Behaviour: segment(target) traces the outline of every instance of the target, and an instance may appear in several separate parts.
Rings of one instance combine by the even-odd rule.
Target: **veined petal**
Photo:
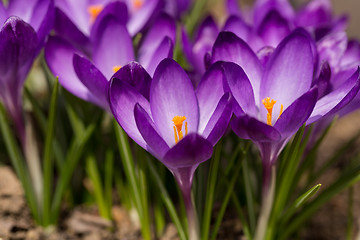
[[[112,78],[117,78],[128,83],[147,99],[149,100],[150,88],[151,82],[152,80],[150,76],[146,71],[139,63],[135,62],[130,62],[130,63],[121,68],[114,74]]]
[[[169,146],[166,143],[157,132],[155,125],[150,117],[146,111],[138,104],[135,105],[134,113],[136,124],[143,138],[146,142],[150,148],[148,151],[153,154],[156,158],[161,159],[164,157],[165,153],[169,150]]]
[[[90,101],[97,104],[101,105],[98,101],[88,89],[84,85],[79,79],[76,74],[73,65],[73,61],[72,61],[74,53],[79,53],[76,49],[63,39],[59,37],[50,37],[45,47],[45,58],[48,65],[50,69],[54,75],[59,77],[59,81],[62,86],[70,92],[76,96],[86,101]]]
[[[192,84],[188,76],[178,63],[171,59],[164,59],[159,65],[154,74],[154,76],[150,91],[150,98],[151,110],[155,125],[163,138],[171,148],[175,143],[174,132],[172,119],[176,116],[185,116],[188,127],[188,132],[190,133],[195,132],[196,133],[198,129],[199,119],[199,113],[198,104]]]
[[[286,108],[276,122],[274,126],[281,134],[282,138],[284,139],[292,135],[306,122],[313,110],[317,101],[317,97],[318,93],[317,88],[313,88],[305,93],[291,104],[288,108]]]
[[[240,137],[246,139],[250,139],[257,142],[276,142],[280,141],[282,137],[278,130],[273,127],[254,118],[245,114],[239,117],[234,118],[231,122],[231,126],[234,132]]]
[[[129,21],[128,21],[127,25],[127,29],[128,29],[131,36],[135,36],[141,30],[154,14],[161,3],[159,0],[148,0],[144,2],[144,3],[140,8],[133,11]]]
[[[230,16],[227,20],[223,28],[223,31],[227,31],[235,33],[237,36],[247,42],[249,42],[249,40],[251,36],[251,29],[240,17],[236,16]]]
[[[135,59],[133,47],[131,39],[128,33],[126,28],[123,24],[119,23],[117,19],[112,16],[108,16],[102,20],[99,24],[98,30],[95,34],[93,46],[94,48],[94,52],[93,57],[94,63],[105,76],[108,80],[114,74],[113,68],[116,66],[123,66]]]
[[[190,133],[180,141],[167,152],[162,160],[162,161],[168,168],[172,169],[195,166],[209,159],[212,155],[213,147],[211,143],[199,135],[195,133]]]
[[[281,103],[284,110],[298,98],[310,89],[314,70],[314,66],[312,50],[307,36],[301,33],[301,31],[295,31],[282,41],[271,56],[265,69],[264,75],[261,83],[260,96],[260,100],[269,97],[277,101],[279,103],[274,105],[273,114],[279,115]],[[260,107],[261,119],[266,119],[267,113],[266,109],[262,106]]]
[[[254,92],[249,80],[247,76],[241,67],[234,63],[230,62],[223,62],[222,65],[227,83],[232,94],[236,101],[240,105],[241,111],[245,113],[250,116],[257,117],[257,111],[255,103]],[[235,114],[240,115],[242,112],[235,112]]]
[[[170,42],[174,43],[176,38],[176,25],[174,19],[168,15],[163,13],[157,18],[155,22],[146,34],[143,40],[139,49],[139,61],[145,66],[150,65],[152,59],[155,54],[158,54],[156,49],[159,49],[161,44],[163,44],[165,37],[169,38]],[[156,67],[154,65],[152,71],[147,70],[152,76],[154,71]],[[144,68],[148,69],[147,67]]]
[[[230,93],[225,93],[219,101],[205,128],[203,133],[201,133],[203,137],[204,137],[209,141],[211,142],[214,147],[215,145],[224,134],[228,127],[232,113],[232,98]]]
[[[129,136],[138,144],[143,148],[149,150],[148,146],[140,133],[135,121],[134,112],[135,105],[138,104],[148,113],[150,113],[150,105],[146,98],[138,92],[135,88],[131,86],[126,82],[120,79],[114,78],[111,81],[109,88],[109,101],[111,110],[115,118],[120,125]]]
[[[161,61],[166,58],[171,58],[173,54],[173,44],[172,40],[168,37],[164,37],[163,41],[162,41],[158,47],[153,53],[153,55],[150,55],[146,56],[150,58],[146,59],[138,59],[147,70],[152,77],[154,73],[156,68]]]
[[[212,50],[212,62],[220,61],[226,61],[233,62],[241,66],[245,73],[248,77],[251,83],[252,87],[254,91],[254,97],[256,103],[260,102],[260,83],[262,76],[262,66],[259,60],[256,55],[244,41],[239,38],[234,34],[230,32],[221,32],[216,40]]]
[[[332,92],[326,95],[317,102],[313,111],[307,123],[310,124],[325,116],[334,114],[349,103],[357,94],[360,88],[360,72],[359,68],[349,79],[336,89]]]
[[[90,91],[94,96],[94,97],[98,98],[101,105],[104,109],[109,109],[108,100],[108,82],[104,75],[86,58],[82,57],[75,53],[73,57],[73,61],[74,69],[77,75],[80,80]]]
[[[198,132],[202,135],[204,131],[219,102],[222,97],[225,93],[223,84],[225,83],[223,69],[220,62],[219,62],[212,65],[209,70],[205,73],[198,86],[196,90],[196,94],[199,106],[200,115]]]
[[[29,23],[31,18],[32,12],[37,2],[37,0],[10,0],[9,3],[7,11],[9,16],[17,16],[27,23]]]
[[[54,29],[57,34],[68,41],[77,48],[81,50],[85,53],[90,56],[90,55],[92,51],[90,41],[88,37],[75,25],[63,11],[56,7],[55,12],[55,20]]]

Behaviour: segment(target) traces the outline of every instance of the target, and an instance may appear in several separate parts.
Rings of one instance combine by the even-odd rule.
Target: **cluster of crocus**
[[[268,194],[271,177],[271,171],[284,147],[301,126],[332,118],[336,114],[345,114],[359,108],[360,70],[360,43],[348,40],[345,33],[346,18],[333,18],[331,11],[331,6],[327,0],[314,0],[296,13],[287,0],[257,0],[250,14],[240,11],[235,0],[226,1],[230,15],[221,31],[212,17],[207,17],[195,34],[194,43],[190,40],[185,28],[181,27],[182,44],[185,55],[195,75],[189,75],[172,57],[176,39],[176,22],[188,7],[191,1],[130,0],[126,1],[92,0],[71,1],[67,0],[48,0],[28,1],[31,7],[22,8],[23,0],[14,0],[6,7],[0,5],[0,19],[4,24],[0,33],[0,97],[14,121],[22,140],[24,132],[21,113],[21,88],[34,59],[45,43],[45,59],[50,69],[65,89],[81,99],[94,103],[112,114],[130,138],[160,161],[172,172],[182,191],[188,216],[190,240],[198,239],[197,224],[191,196],[191,189],[194,173],[200,164],[212,156],[213,148],[230,127],[241,139],[250,139],[259,149],[263,165],[263,194]],[[52,28],[54,34],[46,38]]]

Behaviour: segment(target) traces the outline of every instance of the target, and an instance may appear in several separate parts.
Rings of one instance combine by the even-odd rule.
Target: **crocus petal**
[[[88,10],[89,4],[88,6],[88,1],[78,1],[60,0],[56,0],[56,7],[58,7],[63,12],[64,12],[71,22],[73,22],[79,30],[83,33],[88,36],[90,33],[91,19]]]
[[[90,101],[94,103],[98,104],[98,101],[88,89],[84,85],[79,79],[76,74],[73,65],[73,54],[78,52],[75,48],[66,41],[58,37],[50,37],[45,47],[45,58],[48,65],[50,69],[54,75],[59,77],[59,81],[62,86],[70,92],[76,96],[86,101]]]
[[[17,16],[24,20],[26,22],[30,22],[32,12],[37,2],[37,0],[11,0],[10,2],[9,0],[8,11],[7,9],[9,16]]]
[[[176,26],[175,22],[173,18],[166,14],[161,14],[157,19],[145,36],[140,46],[138,55],[139,57],[139,62],[147,64],[144,65],[149,65],[149,63],[153,57],[154,54],[156,54],[157,50],[164,40],[165,37],[168,37],[174,44],[176,37]],[[152,71],[147,70],[150,72]],[[153,71],[151,74],[152,75]]]
[[[358,41],[354,40],[349,40],[351,41],[348,41],[346,50],[342,58],[341,59],[341,63],[340,63],[342,68],[348,68],[349,66],[353,66],[358,64],[360,61],[360,44]]]
[[[320,73],[319,77],[315,83],[315,84],[318,88],[318,97],[319,99],[323,97],[324,95],[328,94],[331,90],[331,86],[330,82],[331,76],[331,69],[328,63],[329,62],[324,62],[321,67]]]
[[[108,99],[107,95],[108,91],[108,81],[104,76],[87,58],[79,56],[78,54],[74,54],[73,61],[74,69],[77,75],[80,80],[89,90],[93,95],[95,97],[99,99],[99,102],[104,109],[109,109],[108,104]]]
[[[284,139],[294,134],[305,122],[309,117],[315,106],[317,99],[317,95],[318,93],[317,88],[313,88],[305,93],[299,98],[292,103],[281,115],[276,122],[274,126],[281,134],[282,138]]]
[[[3,24],[6,20],[8,17],[8,15],[3,5],[3,3],[0,3],[0,24]]]
[[[227,0],[226,3],[226,9],[228,13],[228,15],[240,16],[242,15],[241,12],[239,5],[238,6],[237,0]]]
[[[258,33],[259,35],[263,40],[265,45],[276,47],[281,41],[284,38],[290,33],[290,27],[288,21],[281,16],[278,11],[270,11],[266,16],[263,21],[260,25],[258,29]]]
[[[69,18],[63,11],[56,7],[55,12],[55,20],[54,29],[59,36],[61,36],[68,41],[77,48],[90,55],[92,51],[89,38],[80,30],[78,28]]]
[[[254,91],[254,95],[256,103],[260,102],[259,98],[260,88],[260,83],[262,76],[262,67],[261,63],[254,52],[250,48],[244,41],[239,38],[234,34],[230,32],[221,32],[216,40],[212,50],[212,54],[213,62],[219,61],[219,60],[232,62],[236,63],[241,66],[244,71],[248,77],[250,81]]]
[[[149,152],[153,154],[156,158],[161,159],[163,158],[165,154],[169,149],[169,147],[156,130],[156,129],[155,125],[150,117],[146,111],[138,104],[135,105],[134,113],[136,124],[142,136],[148,145],[150,147]]]
[[[158,47],[153,53],[153,55],[147,57],[151,57],[152,58],[144,59],[138,59],[141,63],[147,70],[152,77],[154,73],[156,68],[161,61],[165,58],[171,58],[173,54],[173,44],[172,40],[168,37],[164,37],[163,41],[162,41]]]
[[[220,100],[224,94],[224,88],[223,86],[224,82],[224,78],[223,69],[220,62],[219,62],[212,65],[209,70],[205,73],[198,86],[196,90],[196,94],[198,101],[200,114],[198,131],[201,135],[203,133],[206,127]]]
[[[239,117],[235,118],[231,121],[231,126],[233,130],[240,138],[249,139],[250,139],[257,142],[274,142],[279,141],[281,140],[281,136],[278,130],[273,127],[266,124],[252,117],[245,114]]]
[[[117,19],[112,16],[107,16],[99,25],[98,31],[95,33],[94,31],[94,44],[93,42],[94,52],[93,57],[94,63],[105,76],[108,80],[112,76],[114,72],[113,68],[117,66],[123,66],[135,59],[134,54],[131,38],[130,37],[125,26],[117,21]]]
[[[34,59],[38,43],[37,35],[33,28],[27,23],[17,17],[10,17],[5,22],[0,32],[0,84],[8,85],[11,93],[19,94],[28,72]]]
[[[227,31],[235,33],[237,36],[247,42],[250,38],[251,33],[251,29],[240,17],[236,16],[230,16],[227,20],[223,28],[223,31]]]
[[[147,99],[149,99],[150,85],[152,80],[150,76],[146,71],[139,63],[135,62],[130,62],[115,73],[112,78],[117,78],[128,83]]]
[[[143,148],[149,150],[149,148],[139,131],[135,121],[134,112],[135,105],[138,104],[148,113],[150,113],[150,107],[149,103],[144,96],[140,94],[137,90],[126,82],[120,79],[114,78],[111,81],[109,88],[109,101],[111,110],[115,118],[120,125],[129,136],[131,138],[139,145]]]
[[[347,37],[345,32],[338,32],[326,36],[317,43],[317,49],[319,54],[320,60],[321,61],[326,61],[335,69],[339,64],[341,59],[342,58],[338,56],[343,56],[346,50],[347,44]]]
[[[178,63],[171,59],[164,59],[159,65],[154,74],[154,76],[150,91],[150,95],[151,111],[155,124],[161,135],[170,147],[175,144],[173,125],[172,119],[176,116],[185,116],[188,124],[188,133],[197,132],[199,121],[199,113],[198,104],[192,84],[188,76]]]
[[[225,93],[220,100],[209,120],[202,134],[202,136],[212,143],[213,147],[215,145],[224,134],[228,127],[229,122],[232,115],[232,98],[230,93]]]
[[[234,110],[235,114],[239,116],[241,114],[245,112],[248,115],[255,117],[257,117],[257,109],[255,103],[254,92],[249,80],[242,68],[238,65],[234,63],[230,62],[226,62],[222,64],[222,65],[227,83],[231,92],[237,103],[241,107],[241,112]]]
[[[322,25],[328,23],[332,20],[332,11],[331,2],[328,0],[314,0],[305,5],[302,10],[300,10],[296,17],[296,22],[298,26],[317,26]]]
[[[273,110],[273,115],[279,115],[281,103],[283,105],[283,109],[285,109],[298,98],[310,89],[312,81],[314,66],[312,51],[307,36],[298,31],[295,31],[282,41],[271,56],[265,70],[263,80],[262,78],[260,93],[261,99],[269,97],[279,103],[275,104]],[[266,119],[267,113],[265,107],[260,107],[261,119]]]
[[[211,143],[199,135],[194,133],[190,133],[180,141],[167,152],[162,160],[162,161],[168,168],[173,169],[180,168],[189,167],[200,164],[200,163],[205,161],[209,159],[212,155],[213,147]]]
[[[138,32],[142,30],[142,29],[156,11],[159,6],[160,2],[159,0],[148,0],[144,2],[143,6],[140,7],[140,9],[136,9],[133,13],[133,14],[127,24],[127,29],[128,29],[131,36],[135,36]]]
[[[96,19],[91,28],[90,37],[92,41],[96,41],[95,39],[97,34],[102,31],[98,29],[104,27],[103,23],[104,19],[104,18],[113,17],[117,20],[117,22],[121,24],[126,25],[126,24],[128,20],[128,12],[126,4],[124,2],[116,1],[115,2],[111,2],[105,6],[105,7],[99,14],[96,18]]]
[[[359,72],[360,74],[359,67],[358,70],[344,83],[335,90],[322,98],[316,103],[314,110],[306,124],[310,124],[325,116],[334,114],[350,102],[357,94],[359,90],[360,86],[360,77]]]

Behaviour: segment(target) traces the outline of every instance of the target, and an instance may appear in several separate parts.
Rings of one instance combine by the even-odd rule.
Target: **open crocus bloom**
[[[50,68],[54,75],[59,77],[59,81],[63,87],[76,96],[82,99],[96,104],[105,109],[109,110],[107,95],[107,85],[108,81],[117,70],[130,62],[135,60],[135,54],[131,38],[124,23],[114,16],[110,8],[113,5],[126,12],[126,8],[122,2],[113,2],[108,5],[109,11],[107,16],[106,9],[99,15],[94,24],[91,33],[91,54],[77,47],[70,42],[60,36],[50,37],[45,49],[45,58]],[[159,16],[156,20],[151,30],[145,35],[139,48],[137,59],[146,69],[152,75],[158,63],[163,59],[172,56],[173,44],[176,34],[176,28],[174,20],[169,16],[164,14]]]
[[[284,146],[292,136],[310,117],[312,123],[332,111],[336,111],[346,105],[354,96],[359,89],[359,78],[358,74],[347,80],[347,84],[342,85],[332,94],[328,95],[317,101],[317,88],[311,88],[314,68],[312,50],[307,34],[300,29],[293,32],[283,40],[270,56],[264,67],[256,55],[247,44],[230,32],[222,32],[215,43],[212,52],[213,61],[224,60],[236,63],[222,63],[229,88],[238,105],[233,109],[237,117],[232,122],[232,127],[236,134],[242,138],[254,140],[260,150],[264,166],[264,175],[265,185],[270,173],[270,166],[275,163],[280,152]]]
[[[157,158],[173,173],[182,189],[190,188],[194,171],[200,163],[210,158],[212,154],[213,147],[223,134],[226,129],[232,113],[230,94],[223,91],[221,82],[223,76],[216,73],[206,74],[195,92],[189,78],[183,69],[172,59],[164,59],[157,68],[152,81],[148,99],[145,91],[139,91],[137,87],[130,85],[131,82],[144,84],[144,80],[138,79],[148,79],[147,74],[140,65],[132,64],[131,72],[127,66],[119,70],[117,77],[112,79],[109,89],[109,99],[111,109],[116,120],[133,140]],[[218,79],[218,87],[214,86],[213,78]]]

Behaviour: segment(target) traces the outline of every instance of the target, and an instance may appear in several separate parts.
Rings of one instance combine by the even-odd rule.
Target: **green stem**
[[[271,171],[271,179],[267,191],[263,192],[264,196],[263,194],[262,200],[263,200],[260,212],[260,214],[257,227],[255,234],[254,240],[261,240],[265,239],[267,227],[268,227],[268,223],[273,204],[275,191],[276,179],[276,169],[275,165],[273,165]]]

